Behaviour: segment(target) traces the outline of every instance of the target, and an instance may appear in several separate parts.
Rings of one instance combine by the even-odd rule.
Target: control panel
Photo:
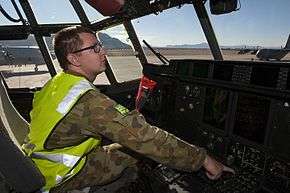
[[[187,173],[178,171],[167,167],[163,165],[159,165],[150,173],[150,180],[159,185],[154,188],[161,187],[163,192],[175,192],[210,193],[289,193],[290,172],[289,163],[270,156],[269,154],[250,146],[237,142],[233,142],[229,144],[228,152],[226,154],[224,164],[227,164],[235,170],[235,174],[225,173],[217,180],[209,180],[205,174],[205,170],[200,170],[194,173]]]
[[[289,67],[278,63],[273,64],[269,63],[222,61],[177,60],[171,62],[173,73],[171,83],[177,89],[167,89],[165,96],[173,97],[159,103],[163,106],[172,106],[172,116],[163,118],[164,122],[168,123],[167,128],[177,136],[190,143],[206,148],[209,154],[235,170],[235,174],[224,174],[219,180],[213,181],[208,179],[203,170],[193,173],[186,173],[174,170],[162,165],[152,169],[150,180],[163,185],[154,187],[162,187],[162,192],[184,192],[207,193],[290,193],[290,171],[289,138],[290,119],[289,100],[284,98],[289,96],[289,91],[283,90],[288,88],[290,78]]]
[[[277,192],[286,193],[290,192],[290,163],[282,160],[275,157],[269,157],[266,162],[265,179],[264,184],[263,182],[263,187],[268,190],[271,190],[271,192]]]

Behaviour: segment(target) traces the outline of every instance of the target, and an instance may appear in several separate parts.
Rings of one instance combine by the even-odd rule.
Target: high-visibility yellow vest
[[[40,91],[35,94],[33,101],[33,109],[30,114],[31,117],[30,132],[28,136],[29,142],[23,146],[24,151],[32,158],[46,179],[46,184],[43,188],[43,192],[48,192],[53,187],[63,182],[77,174],[84,165],[86,160],[86,155],[94,148],[100,144],[100,140],[87,137],[82,143],[72,146],[59,149],[49,149],[45,148],[45,143],[58,123],[65,117],[81,96],[90,90],[95,89],[93,85],[87,80],[85,78],[61,72],[48,82]]]

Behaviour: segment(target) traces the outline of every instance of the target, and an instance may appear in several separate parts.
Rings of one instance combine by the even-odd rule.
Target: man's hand
[[[214,180],[218,179],[222,174],[223,171],[228,172],[235,173],[233,169],[223,165],[223,164],[217,161],[211,157],[207,155],[204,162],[203,166],[206,170],[206,174],[209,179]]]

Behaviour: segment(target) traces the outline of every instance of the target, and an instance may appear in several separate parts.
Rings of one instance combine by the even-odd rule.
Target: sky
[[[209,1],[206,5],[211,22],[216,34],[217,39],[220,45],[230,46],[239,45],[243,45],[269,47],[279,47],[284,46],[290,32],[290,0],[240,0],[241,6],[240,10],[224,15],[212,15],[209,11]],[[183,5],[180,9],[176,8],[164,11],[156,16],[154,14],[134,20],[133,23],[140,41],[144,39],[153,46],[179,45],[186,44],[196,44],[206,42],[205,37],[194,9],[192,5]],[[37,18],[38,23],[58,23],[79,22],[78,18],[68,0],[29,0],[33,10]],[[102,32],[104,32],[129,44],[128,36],[122,25],[121,25]],[[91,21],[97,21],[104,18],[103,16],[84,2],[84,0],[80,1]],[[16,18],[18,18],[9,0],[0,0],[1,4],[10,15]],[[9,25],[14,24],[6,20],[4,16],[0,15],[0,25]]]

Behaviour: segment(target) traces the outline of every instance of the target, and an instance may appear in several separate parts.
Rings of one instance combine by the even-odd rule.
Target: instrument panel
[[[212,156],[236,170],[236,175],[226,174],[216,181],[211,181],[206,178],[203,171],[191,174],[178,172],[161,165],[154,170],[153,177],[162,184],[167,184],[168,192],[172,192],[172,188],[182,190],[186,192],[239,193],[290,193],[290,98],[289,79],[290,67],[282,63],[225,61],[195,60],[171,60],[165,71],[173,74],[159,73],[163,70],[158,69],[158,73],[151,72],[152,77],[158,77],[161,92],[166,96],[171,96],[165,101],[159,101],[163,107],[172,112],[174,116],[168,116],[168,114],[160,114],[161,119],[167,122],[166,129],[190,143],[205,147]],[[168,87],[167,85],[176,87],[162,92],[162,87]],[[162,81],[162,77],[166,77],[166,81]],[[155,109],[146,109],[150,112]]]

